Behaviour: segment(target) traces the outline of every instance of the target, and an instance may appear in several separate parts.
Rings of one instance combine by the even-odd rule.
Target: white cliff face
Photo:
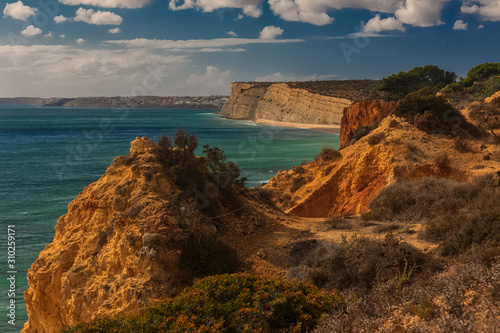
[[[345,99],[322,95],[310,92],[304,89],[294,88],[285,83],[279,83],[268,85],[263,85],[247,83],[231,83],[231,97],[222,109],[221,114],[227,114],[230,118],[237,119],[245,119],[254,120],[261,119],[288,122],[314,124],[340,124],[344,108],[351,105],[352,101]]]

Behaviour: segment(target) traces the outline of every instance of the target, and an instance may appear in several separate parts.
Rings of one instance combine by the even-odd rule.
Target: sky
[[[181,96],[230,94],[230,81],[287,81],[310,80],[379,79],[393,73],[431,64],[464,76],[471,67],[486,62],[500,62],[500,0],[204,0],[1,0],[0,8],[0,97],[20,97],[138,96],[143,95]]]

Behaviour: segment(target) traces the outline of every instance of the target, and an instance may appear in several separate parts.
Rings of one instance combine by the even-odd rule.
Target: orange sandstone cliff
[[[389,116],[380,123],[379,127],[355,143],[341,150],[329,160],[319,158],[308,164],[296,167],[292,170],[281,171],[264,187],[275,194],[275,203],[286,212],[302,217],[322,217],[368,213],[371,200],[385,187],[399,179],[410,180],[428,176],[448,178],[460,181],[466,181],[479,174],[495,172],[500,169],[500,150],[497,145],[489,144],[480,140],[463,140],[458,151],[457,139],[439,135],[430,135],[419,130],[411,124],[393,116]],[[491,154],[492,158],[484,161],[484,154]],[[468,149],[463,149],[464,144]]]
[[[344,109],[341,124],[340,139],[341,147],[344,147],[350,144],[353,135],[357,129],[364,127],[368,127],[388,116],[394,108],[396,104],[396,102],[379,99],[377,100],[363,101],[354,104]]]
[[[277,121],[311,124],[340,124],[344,108],[353,103],[348,99],[322,95],[304,89],[291,87],[285,83],[266,84],[237,82],[231,84],[231,94],[230,98],[220,112],[229,116],[229,118],[255,120],[261,119]]]
[[[117,157],[101,179],[85,188],[69,205],[68,212],[57,221],[56,232],[53,242],[45,247],[28,272],[29,290],[24,294],[29,318],[22,332],[39,332],[49,333],[58,332],[64,327],[91,320],[97,316],[110,315],[124,316],[134,314],[144,307],[176,294],[182,290],[188,283],[177,267],[182,240],[199,227],[205,217],[190,200],[171,204],[178,192],[154,153],[156,145],[145,137],[138,138],[131,143],[130,155]],[[238,221],[229,220],[233,214],[220,213],[228,220],[218,220],[236,233],[251,231],[266,219],[252,210],[252,204],[246,204],[247,208],[239,211]]]

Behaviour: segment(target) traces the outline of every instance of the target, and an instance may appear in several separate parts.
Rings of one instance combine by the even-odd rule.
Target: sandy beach
[[[340,134],[340,125],[335,125],[313,124],[309,124],[297,123],[287,122],[275,121],[264,119],[257,119],[253,122],[264,124],[277,126],[288,127],[307,129],[336,134]]]

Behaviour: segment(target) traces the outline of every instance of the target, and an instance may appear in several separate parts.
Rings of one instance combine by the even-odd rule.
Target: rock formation
[[[231,97],[222,109],[221,113],[225,114],[234,119],[245,119],[254,120],[263,119],[277,121],[311,124],[340,124],[342,116],[343,109],[352,104],[351,100],[322,95],[310,92],[304,89],[294,88],[285,83],[266,84],[238,83],[231,83]]]
[[[168,176],[155,151],[156,145],[147,138],[138,138],[131,144],[130,155],[117,157],[101,179],[85,188],[76,199],[70,203],[67,214],[58,219],[54,241],[45,247],[28,272],[29,290],[24,294],[29,318],[22,332],[59,332],[63,327],[91,320],[97,316],[108,315],[124,316],[136,313],[146,306],[178,293],[189,283],[177,267],[182,241],[202,224],[206,227],[206,219],[191,199],[179,202],[178,195],[179,191]],[[217,221],[238,232],[250,231],[263,219],[247,201],[245,209],[239,211],[238,224],[230,220],[235,214],[220,213],[226,217]]]
[[[483,159],[485,151],[480,140],[463,140],[468,149],[457,151],[457,139],[425,133],[399,118],[391,116],[383,119],[378,128],[352,145],[341,150],[339,155],[330,160],[318,159],[309,164],[296,167],[292,170],[279,172],[265,187],[276,194],[276,204],[287,212],[302,217],[324,217],[342,215],[361,214],[369,211],[369,204],[381,189],[399,179],[410,180],[428,176],[441,177],[462,181],[466,181],[479,174],[495,172],[500,169],[500,149],[493,145],[488,148],[492,157],[489,161]]]
[[[350,144],[353,135],[357,129],[371,126],[375,123],[380,121],[388,115],[395,108],[396,102],[379,99],[375,100],[365,101],[356,103],[344,109],[341,124],[340,139],[341,147],[345,147]]]

